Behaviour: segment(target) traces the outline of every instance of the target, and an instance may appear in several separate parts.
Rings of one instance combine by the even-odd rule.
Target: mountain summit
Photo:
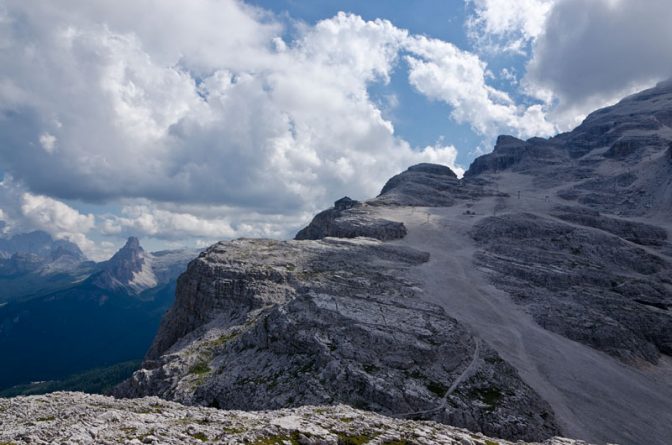
[[[155,287],[158,282],[156,277],[152,268],[152,255],[145,252],[141,246],[137,237],[129,237],[125,245],[109,260],[101,264],[102,270],[100,274],[94,279],[94,284],[102,288],[111,290],[126,289],[133,293],[139,293],[144,290]]]

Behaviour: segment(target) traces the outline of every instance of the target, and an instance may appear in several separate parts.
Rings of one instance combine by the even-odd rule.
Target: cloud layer
[[[472,12],[468,19],[466,24],[469,36],[476,44],[479,49],[491,52],[499,52],[526,53],[529,44],[544,32],[547,18],[557,0],[465,0],[471,7]]]
[[[122,203],[122,215],[99,215],[101,233],[111,235],[130,232],[169,239],[181,236],[227,237],[245,234],[284,236],[311,213],[344,193],[362,198],[374,195],[387,178],[413,163],[429,161],[455,166],[456,150],[453,146],[412,147],[397,135],[367,91],[373,83],[387,83],[394,69],[407,69],[410,83],[428,98],[447,102],[454,108],[453,117],[490,138],[501,128],[528,135],[551,128],[535,108],[518,108],[507,95],[486,85],[486,65],[473,55],[449,43],[413,35],[385,20],[366,21],[355,15],[341,14],[312,26],[298,26],[294,41],[282,39],[286,30],[267,13],[236,1],[125,0],[113,3],[66,0],[58,5],[45,0],[30,5],[18,0],[6,0],[0,18],[0,162],[29,193],[56,199]]]
[[[540,91],[540,95],[551,95],[559,101],[558,112],[572,115],[581,114],[615,100],[626,94],[643,88],[672,75],[672,9],[668,0],[629,1],[625,0],[557,0],[549,14],[542,33],[536,41],[532,58],[528,65],[526,80],[531,87]]]
[[[15,222],[8,227],[45,228],[58,237],[77,238],[91,252],[97,247],[90,239],[134,234],[172,241],[183,239],[215,239],[242,236],[287,237],[313,213],[344,194],[363,199],[375,195],[388,177],[416,162],[439,162],[456,168],[457,148],[444,143],[415,148],[397,134],[378,103],[370,97],[371,86],[388,83],[394,73],[402,73],[417,94],[449,105],[452,120],[470,127],[487,145],[500,132],[522,137],[547,136],[574,123],[579,115],[627,90],[663,76],[670,68],[670,50],[669,9],[662,0],[640,3],[621,0],[468,0],[471,14],[465,26],[475,45],[472,53],[449,42],[413,34],[385,20],[366,21],[356,15],[342,13],[314,24],[283,24],[270,13],[235,0],[121,0],[113,2],[0,0],[0,167],[9,175],[3,183],[2,217]],[[498,53],[532,55],[518,95],[495,88],[486,61]],[[88,215],[63,202],[113,203],[120,212]]]
[[[0,158],[7,169],[34,191],[60,198],[99,201],[123,198],[144,198],[161,202],[206,203],[253,207],[262,211],[289,212],[304,208],[306,202],[322,202],[338,188],[344,193],[372,194],[385,178],[407,164],[431,159],[452,164],[456,153],[452,147],[436,147],[426,151],[415,150],[394,135],[393,127],[368,98],[367,85],[387,79],[406,33],[384,21],[366,22],[355,16],[340,15],[305,31],[301,38],[289,46],[279,38],[277,26],[265,24],[241,3],[199,0],[190,2],[183,21],[155,27],[141,22],[129,32],[125,20],[131,11],[137,17],[155,16],[158,23],[179,5],[164,1],[156,12],[152,1],[123,2],[124,15],[117,18],[110,10],[88,6],[90,2],[70,1],[72,7],[55,9],[45,1],[40,9],[10,1],[14,15],[2,22],[9,43],[0,56],[4,87],[1,91]],[[190,23],[206,24],[202,35],[189,35]],[[214,26],[212,22],[226,16],[229,26]],[[211,48],[198,46],[198,42],[218,42]],[[81,11],[75,18],[62,10]]]
[[[93,214],[84,214],[62,202],[43,195],[36,195],[24,190],[22,186],[16,183],[11,176],[6,175],[0,184],[0,219],[5,223],[1,230],[5,233],[24,232],[34,230],[42,230],[47,232],[58,239],[66,239],[78,244],[83,251],[93,257],[98,256],[99,247],[86,236],[95,226],[96,222]]]

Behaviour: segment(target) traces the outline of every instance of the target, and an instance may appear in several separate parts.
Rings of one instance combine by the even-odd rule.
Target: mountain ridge
[[[178,280],[176,302],[164,320],[142,368],[116,390],[118,397],[155,395],[193,405],[211,405],[223,408],[259,409],[273,399],[276,407],[345,402],[395,416],[400,408],[414,415],[510,439],[542,440],[558,433],[599,443],[662,444],[672,435],[670,352],[672,325],[672,249],[669,242],[672,180],[669,160],[672,140],[672,88],[665,83],[593,113],[575,130],[549,139],[501,137],[492,153],[476,159],[462,179],[445,166],[416,165],[390,179],[377,197],[361,203],[344,198],[318,216],[291,241],[243,240],[218,243],[200,255]]]

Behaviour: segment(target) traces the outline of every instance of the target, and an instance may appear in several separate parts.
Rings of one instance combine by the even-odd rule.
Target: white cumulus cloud
[[[492,138],[503,132],[510,133],[520,137],[547,136],[554,134],[556,130],[554,125],[546,120],[544,110],[541,105],[518,106],[508,94],[487,85],[486,78],[487,74],[486,65],[476,55],[463,51],[449,43],[424,37],[414,37],[407,45],[412,55],[406,56],[410,66],[409,81],[420,92],[430,98],[443,101],[451,105],[453,109],[452,116],[456,121],[470,124],[477,132]]]
[[[52,135],[48,133],[44,133],[39,137],[39,141],[45,151],[52,154],[56,147],[56,138]]]
[[[516,53],[522,53],[526,51],[529,43],[533,41],[544,32],[547,17],[557,0],[465,0],[472,10],[467,22],[467,28],[469,36],[480,49],[492,52],[501,51],[508,51]]]
[[[359,199],[375,196],[386,179],[417,162],[440,162],[460,171],[454,146],[413,147],[396,133],[394,126],[368,92],[372,85],[388,83],[394,70],[406,70],[412,87],[428,98],[449,103],[454,120],[468,124],[487,139],[505,131],[524,137],[554,132],[541,105],[518,106],[509,95],[488,85],[487,66],[478,56],[439,40],[413,35],[385,20],[367,21],[358,16],[342,13],[311,26],[304,24],[293,29],[293,40],[286,39],[287,31],[271,14],[238,1],[202,0],[120,0],[113,2],[0,0],[0,117],[0,162],[4,170],[18,178],[33,198],[26,210],[33,209],[31,224],[48,225],[66,219],[57,203],[66,200],[122,204],[123,214],[102,216],[100,225],[86,229],[88,219],[74,219],[84,229],[64,233],[95,231],[113,237],[136,233],[167,240],[183,237],[221,238],[244,235],[287,236],[317,210],[346,194]],[[506,34],[504,28],[513,26],[508,18],[502,23],[481,22],[493,34]],[[535,35],[537,31],[525,21],[526,34]]]
[[[84,214],[63,202],[43,195],[36,195],[26,191],[22,185],[18,183],[10,176],[5,176],[0,185],[0,218],[5,224],[3,231],[8,234],[37,230],[45,231],[57,239],[66,239],[79,245],[83,252],[93,258],[101,259],[99,246],[87,236],[96,227],[96,217],[92,214]]]

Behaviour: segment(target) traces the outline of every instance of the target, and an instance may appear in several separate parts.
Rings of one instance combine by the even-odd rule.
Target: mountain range
[[[95,263],[87,260],[85,256],[76,244],[66,240],[55,240],[47,233],[40,230],[28,233],[23,233],[0,239],[0,305],[12,300],[25,300],[53,291],[68,287],[90,275],[95,270]]]
[[[150,333],[139,328],[149,312],[157,316],[175,294],[139,370],[113,390],[114,398],[67,392],[0,402],[4,423],[0,441],[59,442],[69,440],[139,443],[372,444],[504,444],[521,441],[550,444],[584,444],[667,445],[672,435],[672,220],[672,82],[665,82],[588,116],[577,129],[547,139],[500,136],[492,153],[477,158],[461,179],[446,165],[418,164],[391,178],[376,197],[362,202],[344,196],[318,215],[291,240],[243,239],[216,243],[193,259],[178,279],[160,286],[172,254],[145,254],[135,239],[76,287],[1,307],[0,339],[15,328],[35,344],[61,332],[49,303],[66,304],[69,319],[75,312],[86,327],[64,343],[86,349],[81,336],[114,333],[95,345],[117,361],[123,356],[120,336],[133,331],[134,341]],[[114,332],[96,317],[98,308],[114,312]],[[69,350],[54,352],[54,363],[67,363]],[[24,364],[26,374],[40,367],[38,362]],[[40,332],[43,322],[57,327],[48,333]],[[24,323],[26,306],[36,323]],[[34,357],[54,351],[39,350]]]
[[[477,158],[462,179],[442,165],[419,164],[390,179],[376,198],[361,202],[345,197],[320,214],[291,241],[239,240],[216,243],[192,262],[178,281],[175,303],[165,317],[140,370],[114,391],[120,397],[158,396],[185,404],[240,410],[259,410],[342,403],[394,417],[432,420],[511,440],[543,440],[559,434],[599,443],[666,444],[672,436],[672,245],[670,241],[672,202],[672,83],[666,82],[592,114],[576,129],[549,139],[500,136],[492,153]]]
[[[174,298],[175,280],[198,251],[194,250],[168,251],[149,253],[144,251],[137,238],[132,237],[110,260],[99,263],[87,261],[76,245],[67,241],[54,240],[45,232],[33,232],[0,241],[0,249],[6,253],[4,260],[0,260],[3,273],[2,277],[13,292],[3,293],[5,302],[0,308],[0,348],[5,366],[0,367],[0,389],[14,385],[60,379],[79,372],[141,358],[153,338],[162,315],[170,306]]]

